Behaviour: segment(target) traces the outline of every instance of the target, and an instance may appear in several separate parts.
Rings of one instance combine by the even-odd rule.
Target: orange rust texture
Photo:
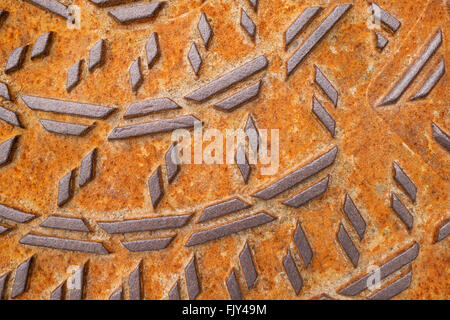
[[[448,299],[450,295],[448,239],[433,245],[433,233],[449,213],[449,153],[431,136],[431,121],[438,123],[446,132],[450,132],[448,76],[444,76],[425,101],[409,102],[406,94],[396,105],[380,108],[376,105],[421,51],[438,28],[442,28],[444,41],[437,53],[408,91],[413,92],[437,63],[437,58],[443,55],[448,65],[448,8],[443,1],[376,1],[400,20],[403,26],[395,34],[384,28],[380,31],[391,40],[383,52],[377,51],[368,1],[354,0],[352,8],[308,56],[289,78],[285,80],[285,62],[336,4],[352,1],[295,1],[261,1],[256,14],[245,0],[171,1],[150,21],[121,26],[107,14],[108,8],[99,8],[85,0],[64,1],[81,7],[81,30],[68,30],[64,20],[24,1],[0,0],[0,9],[9,10],[9,17],[0,28],[0,66],[2,70],[11,51],[25,44],[32,45],[39,35],[50,30],[55,32],[49,57],[33,61],[29,60],[30,48],[22,69],[10,75],[0,74],[0,80],[9,85],[13,100],[2,105],[18,113],[25,128],[16,128],[0,120],[0,142],[16,134],[21,135],[18,149],[11,164],[0,169],[0,203],[35,213],[38,218],[0,237],[0,275],[15,268],[29,256],[35,255],[29,288],[19,299],[47,299],[52,291],[70,275],[70,266],[79,266],[88,261],[86,299],[106,299],[123,283],[139,262],[143,260],[144,297],[148,299],[164,299],[177,279],[183,279],[185,267],[195,253],[201,287],[200,299],[228,299],[225,281],[234,266],[240,273],[239,254],[248,238],[259,276],[254,289],[248,290],[241,272],[237,280],[246,299],[309,299],[325,293],[334,298],[346,298],[335,293],[351,280],[366,273],[369,266],[380,264],[417,240],[421,247],[419,257],[412,263],[413,277],[411,287],[395,298],[402,299]],[[107,141],[108,134],[115,126],[177,116],[190,113],[203,121],[206,128],[231,129],[243,128],[248,114],[252,114],[259,128],[280,129],[280,171],[274,176],[262,176],[259,165],[253,167],[249,182],[245,186],[236,167],[227,165],[183,165],[175,183],[164,186],[166,194],[155,211],[152,207],[146,182],[154,170],[164,163],[164,155],[171,143],[170,133],[118,141]],[[191,232],[248,215],[249,211],[200,225],[195,223],[205,206],[238,195],[254,205],[250,212],[266,211],[277,218],[276,222],[189,249],[184,246]],[[201,105],[182,98],[200,86],[260,55],[269,59],[269,68],[230,89],[233,93],[263,77],[262,91],[257,99],[230,113],[219,111],[212,106],[230,93],[221,93]],[[194,212],[194,216],[167,249],[158,252],[129,253],[118,240],[177,234],[173,231],[110,236],[97,226],[95,221],[116,220]],[[84,137],[68,137],[49,133],[41,127],[39,118],[89,124],[94,121],[77,117],[30,111],[19,97],[20,93],[117,107],[118,111],[105,120],[96,120],[96,127]],[[63,237],[74,237],[73,233],[40,229],[39,224],[52,214],[85,218],[93,233],[76,235],[77,239],[103,241],[112,254],[103,256],[29,247],[18,244],[18,240],[31,231]],[[334,147],[340,147],[334,166],[269,202],[253,198],[251,194]],[[96,178],[82,189],[77,188],[74,198],[62,208],[56,206],[58,180],[70,170],[79,167],[81,159],[95,147],[99,150]],[[124,122],[122,115],[132,102],[155,97],[169,97],[184,108]],[[332,178],[326,194],[298,209],[285,208],[280,202],[329,174]],[[283,33],[304,8],[322,4],[323,10],[286,50],[283,41]],[[342,209],[346,192],[350,195],[368,224],[365,238],[360,243]],[[293,234],[297,221],[301,222],[314,251],[312,264],[306,269],[293,243]],[[345,225],[361,254],[359,265],[355,270],[335,238],[340,222]],[[417,201],[412,205],[393,178],[393,161],[398,162],[418,187]],[[289,247],[304,280],[304,286],[297,297],[292,289],[281,263]],[[332,138],[311,111],[313,94],[320,99],[337,123],[336,138]],[[336,110],[314,82],[314,64],[319,67],[339,91],[339,101]],[[410,233],[390,207],[390,192],[395,192],[414,214],[414,228]],[[98,39],[106,39],[106,60],[102,67],[92,72],[87,71],[89,51]],[[145,42],[153,32],[158,32],[161,55],[150,70],[146,67]],[[67,69],[80,59],[85,59],[80,84],[68,94],[65,88]],[[140,56],[144,82],[136,94],[130,90],[128,67]],[[207,51],[196,27],[202,10],[207,16],[214,33]],[[252,41],[238,23],[242,6],[257,24],[257,38]],[[193,41],[197,44],[204,63],[197,77],[192,71],[186,55]],[[185,285],[181,280],[181,297],[187,297]]]

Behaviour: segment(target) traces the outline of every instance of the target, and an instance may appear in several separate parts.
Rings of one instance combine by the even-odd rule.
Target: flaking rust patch
[[[0,10],[0,168],[0,298],[9,299],[322,299],[449,299],[444,270],[448,266],[449,202],[449,100],[445,40],[448,36],[447,9],[443,1],[316,1],[178,0],[141,3],[94,0],[76,2],[83,16],[79,29],[66,26],[73,19],[65,1],[3,0]],[[190,136],[192,160],[200,124],[203,129],[202,148],[211,146],[205,135],[208,128],[225,135],[228,130],[242,130],[246,144],[228,154],[232,164],[177,163],[182,141],[172,139],[173,132]],[[376,291],[366,290],[378,270],[380,282]],[[271,158],[274,172],[267,174],[267,161]]]

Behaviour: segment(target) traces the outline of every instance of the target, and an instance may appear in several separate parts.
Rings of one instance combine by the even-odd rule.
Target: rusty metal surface
[[[0,25],[0,81],[8,85],[11,101],[0,97],[0,106],[16,113],[22,127],[0,120],[0,143],[18,135],[10,161],[0,167],[0,204],[37,216],[24,224],[0,217],[0,226],[11,229],[0,234],[0,277],[9,273],[2,296],[6,299],[49,299],[57,288],[64,283],[63,298],[106,299],[122,287],[123,298],[166,299],[177,282],[182,299],[230,299],[227,282],[233,269],[243,299],[312,299],[324,294],[336,299],[365,299],[412,271],[409,288],[395,295],[394,299],[449,299],[449,238],[436,242],[436,236],[449,218],[450,161],[448,149],[433,136],[432,122],[449,136],[449,79],[446,72],[425,98],[410,100],[437,67],[442,57],[448,69],[449,6],[447,1],[379,1],[375,2],[402,23],[396,32],[374,21],[370,3],[362,0],[348,1],[259,1],[256,12],[248,0],[166,1],[151,18],[126,24],[118,23],[107,11],[148,2],[135,1],[100,8],[88,0],[65,0],[59,2],[80,7],[80,29],[69,29],[65,19],[27,1],[0,0],[0,9],[10,12]],[[170,132],[119,140],[107,139],[113,128],[190,115],[202,120],[204,128],[243,129],[250,114],[259,129],[279,129],[279,168],[275,176],[262,175],[262,164],[253,165],[246,184],[237,165],[182,164],[174,180],[168,182],[165,156],[172,144]],[[34,110],[25,104],[22,94],[117,108],[113,113],[102,119]],[[195,90],[261,55],[267,58],[268,66],[201,103],[184,98]],[[378,289],[367,289],[354,296],[344,295],[341,290],[416,243],[420,246],[417,257],[382,280]],[[267,201],[252,195],[316,159],[335,147],[339,148],[333,164]],[[195,233],[249,217],[263,212],[275,219],[219,239],[192,246],[185,246]],[[352,5],[313,48],[290,75],[286,75],[286,63],[338,4]],[[443,39],[396,103],[380,106],[384,98],[422,55],[440,29]],[[167,97],[181,107],[126,120],[123,115],[133,102]],[[206,207],[237,197],[251,206],[202,223],[198,221]],[[91,252],[73,251],[87,246],[75,243],[66,250],[23,244],[28,234],[87,242]],[[262,79],[259,95],[231,111],[220,110],[214,105]],[[98,222],[117,222],[145,218],[162,218],[145,231],[109,233]],[[82,136],[64,135],[44,130],[41,119],[94,126]],[[283,34],[307,7],[322,6],[320,11],[286,47]],[[326,191],[297,208],[284,205],[285,201],[317,183],[330,175]],[[74,222],[64,222],[65,229],[40,226],[49,216],[81,218],[90,232],[71,231]],[[347,193],[367,225],[363,238],[357,232],[344,206]],[[18,70],[7,74],[3,71],[12,50],[28,44],[26,57]],[[32,48],[39,35],[53,31],[47,56],[30,60]],[[337,126],[334,137],[313,111],[313,96],[318,99]],[[283,262],[289,251],[303,282],[297,295]],[[105,40],[102,64],[89,72],[89,50],[101,39]],[[338,93],[337,107],[315,80],[317,66]],[[414,218],[410,230],[390,205],[394,193]],[[247,242],[258,277],[250,288],[245,280],[251,268],[239,258]],[[342,223],[360,257],[355,267],[349,259],[346,244],[337,236]],[[398,164],[417,189],[415,201],[408,194],[404,185],[395,177],[394,163]],[[58,207],[58,190],[62,192],[61,178],[75,169],[68,200]],[[159,56],[147,66],[146,44],[153,32],[158,34]],[[69,92],[66,88],[68,69],[83,58],[78,84]],[[135,90],[131,89],[129,67],[139,57],[143,83]],[[212,30],[207,49],[197,27],[203,11]],[[197,76],[189,63],[188,53],[194,42],[202,60]],[[257,26],[254,39],[240,25],[242,8]],[[301,244],[296,231],[299,222],[313,253],[310,263],[304,262],[305,243]],[[92,164],[94,176],[84,186],[79,186],[81,167],[88,173]],[[80,269],[83,275],[81,296],[68,279],[78,276]],[[383,50],[377,49],[377,31],[390,41]],[[169,222],[163,218],[191,214],[187,221]],[[130,276],[137,270],[141,277],[140,289]],[[19,267],[32,256],[31,265],[26,273]],[[163,193],[156,206],[151,201],[156,191]],[[91,164],[85,157],[95,148],[97,153]],[[20,276],[25,274],[26,287],[20,291]],[[159,242],[134,243],[155,238],[167,239]],[[160,176],[148,182],[161,165]],[[155,231],[166,222],[170,227]]]

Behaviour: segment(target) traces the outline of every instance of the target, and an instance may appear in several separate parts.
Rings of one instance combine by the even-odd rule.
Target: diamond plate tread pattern
[[[448,264],[449,145],[448,40],[448,10],[440,1],[317,1],[179,0],[149,3],[97,0],[74,2],[82,12],[81,28],[67,29],[72,17],[66,2],[54,0],[3,1],[2,8],[9,17],[0,20],[0,142],[0,286],[0,298],[65,300],[94,299],[128,300],[164,299],[449,299],[441,269]],[[232,165],[174,163],[179,141],[172,140],[172,132],[180,128],[195,139],[198,124],[221,131],[240,129],[245,133],[249,145],[226,156],[235,161]],[[264,174],[265,163],[252,164],[251,155],[262,156],[267,131],[269,156],[274,150],[272,129],[279,129],[279,157],[275,174]],[[370,286],[379,270],[377,289]]]

